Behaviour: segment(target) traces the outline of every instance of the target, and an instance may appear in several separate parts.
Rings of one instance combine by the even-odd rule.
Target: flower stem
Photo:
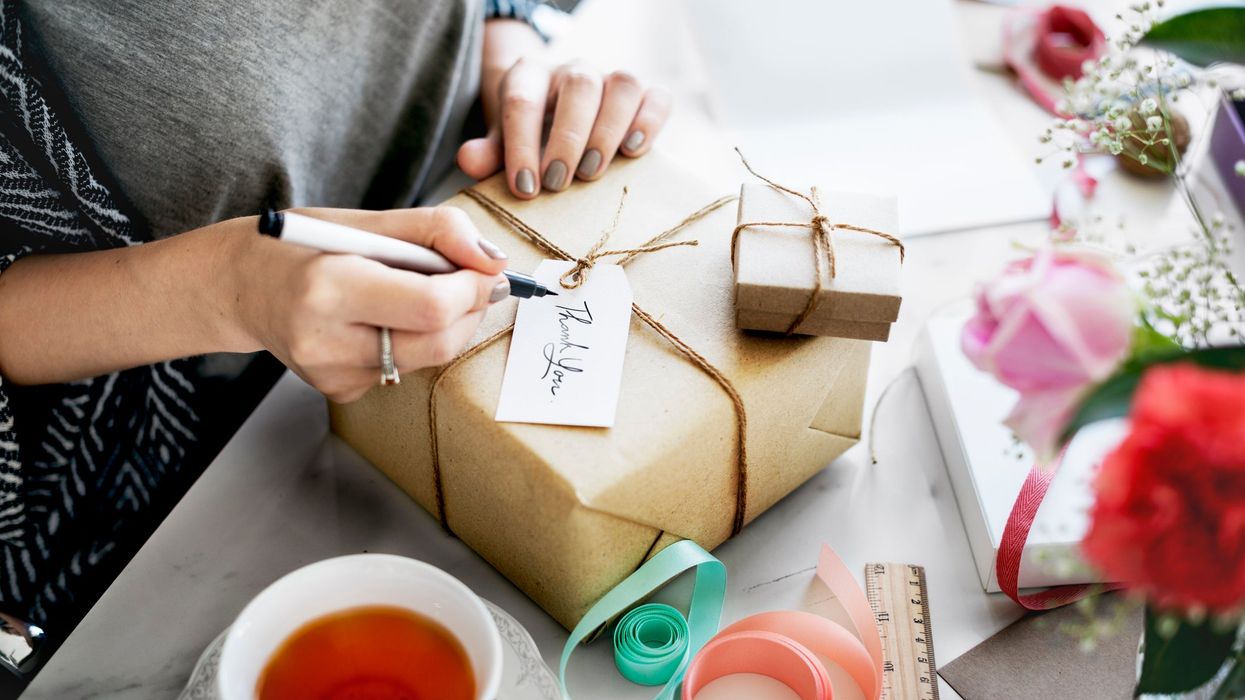
[[[1207,248],[1209,260],[1223,264],[1220,259],[1222,253],[1213,228],[1208,222],[1188,182],[1188,168],[1182,159],[1177,147],[1171,111],[1167,97],[1167,91],[1160,77],[1156,93],[1159,111],[1163,119],[1165,138],[1171,161],[1171,173],[1176,191],[1180,194],[1195,221],[1198,232]],[[1193,340],[1207,345],[1210,320],[1213,316],[1213,301],[1210,295],[1210,281],[1207,277],[1201,284],[1200,297],[1205,306],[1206,317],[1201,324],[1197,319],[1190,319]],[[1245,292],[1234,275],[1224,264],[1225,277],[1241,302],[1245,302]],[[1160,66],[1166,63],[1166,54],[1159,54]]]

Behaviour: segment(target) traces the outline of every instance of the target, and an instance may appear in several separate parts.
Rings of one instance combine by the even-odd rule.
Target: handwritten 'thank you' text
[[[497,421],[590,427],[609,427],[613,426],[621,393],[633,294],[621,266],[599,262],[575,289],[558,288],[558,296],[522,300],[518,305],[496,415]],[[561,278],[577,264],[574,260],[543,260],[532,275],[547,287],[557,287]]]
[[[557,306],[558,312],[559,335],[557,341],[547,343],[543,348],[542,353],[546,363],[541,379],[549,381],[549,389],[552,396],[556,397],[568,373],[580,373],[584,371],[584,355],[590,346],[575,342],[573,331],[581,326],[590,326],[593,322],[593,317],[586,300],[578,306]]]

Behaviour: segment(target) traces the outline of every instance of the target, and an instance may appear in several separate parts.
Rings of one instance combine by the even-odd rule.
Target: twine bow
[[[599,260],[606,257],[621,255],[625,256],[617,264],[624,265],[638,255],[679,246],[699,246],[698,240],[672,242],[667,240],[689,223],[709,212],[703,211],[695,213],[676,226],[658,235],[636,248],[601,251],[604,246],[616,229],[629,191],[625,186],[612,222],[584,257],[574,258],[576,264],[561,276],[559,282],[564,289],[573,289],[579,287],[586,279],[585,273]]]
[[[863,233],[879,237],[898,247],[901,265],[904,259],[905,249],[901,240],[889,233],[846,223],[834,223],[821,211],[819,196],[816,187],[811,187],[807,194],[782,185],[760,174],[753,169],[739,149],[735,148],[745,168],[753,175],[775,189],[801,199],[809,205],[812,215],[809,222],[740,222],[733,231],[731,240],[732,262],[734,265],[738,238],[743,229],[751,227],[786,227],[809,229],[814,254],[815,274],[814,286],[803,309],[786,331],[787,336],[795,333],[801,325],[816,309],[823,286],[823,269],[828,264],[830,278],[834,279],[837,273],[835,249],[833,243],[833,231],[840,229]]]
[[[624,255],[617,263],[622,266],[639,255],[677,246],[698,245],[697,241],[673,242],[669,240],[691,224],[736,199],[733,195],[721,197],[689,215],[675,225],[636,248],[606,251],[601,250],[616,228],[626,194],[626,189],[610,227],[584,256],[578,257],[572,255],[537,231],[487,195],[474,189],[466,189],[462,192],[490,214],[516,231],[549,255],[577,263],[560,281],[565,288],[575,288],[583,283],[587,271],[601,258],[614,255]],[[704,357],[639,306],[633,302],[632,312],[668,342],[687,359],[717,383],[731,401],[735,411],[737,438],[736,465],[736,500],[731,529],[732,536],[740,532],[746,519],[747,507],[747,419],[742,399],[730,380]],[[436,391],[441,382],[454,368],[511,332],[515,326],[511,323],[443,366],[432,378],[429,389],[429,432],[437,515],[444,529],[451,533],[446,507],[437,433]],[[662,536],[660,532],[653,544]]]

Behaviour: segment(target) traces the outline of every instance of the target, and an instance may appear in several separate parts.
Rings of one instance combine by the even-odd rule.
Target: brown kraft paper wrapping
[[[711,550],[730,536],[735,515],[738,475],[736,409],[722,387],[633,314],[615,426],[607,429],[504,423],[494,421],[509,344],[507,335],[447,371],[436,390],[436,427],[445,516],[451,530],[569,629],[595,601],[665,545],[686,537]],[[735,213],[726,205],[688,226],[674,240],[699,240],[700,246],[671,248],[638,256],[625,267],[637,304],[724,374],[741,396],[746,411],[747,493],[744,521],[752,520],[859,440],[869,348],[865,342],[835,338],[752,336],[736,330],[729,242]],[[656,153],[615,163],[600,180],[526,202],[511,198],[500,175],[479,184],[476,188],[572,255],[584,255],[612,221],[624,186],[630,191],[608,249],[636,247],[722,195]],[[436,517],[438,510],[429,433],[429,389],[437,368],[404,374],[401,385],[376,388],[356,403],[330,406],[332,429]],[[445,203],[464,209],[484,235],[509,253],[513,270],[531,270],[548,255],[462,193]],[[491,309],[472,342],[472,347],[513,323],[517,301],[510,298]]]

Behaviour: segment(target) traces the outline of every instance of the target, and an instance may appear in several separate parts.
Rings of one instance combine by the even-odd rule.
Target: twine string
[[[732,196],[724,196],[690,214],[678,223],[635,248],[601,251],[616,228],[627,192],[626,188],[611,225],[583,258],[571,255],[490,197],[474,189],[461,191],[490,214],[522,235],[550,256],[577,263],[560,281],[568,290],[582,285],[587,272],[597,260],[609,256],[623,256],[617,263],[623,266],[639,255],[684,245],[698,245],[697,241],[670,241],[671,238],[693,223],[736,199]],[[632,312],[668,342],[689,361],[712,379],[726,393],[734,408],[737,434],[736,467],[736,496],[731,528],[732,537],[740,532],[746,519],[747,505],[747,460],[746,441],[747,419],[743,400],[731,381],[702,355],[640,307],[633,302]],[[436,393],[447,373],[512,331],[515,325],[511,323],[461,354],[442,367],[431,380],[429,392],[429,431],[437,515],[443,528],[448,532],[452,532],[449,526],[437,435]]]
[[[814,259],[815,273],[814,286],[803,309],[785,331],[787,335],[795,334],[808,317],[816,310],[823,287],[824,269],[828,266],[830,280],[837,276],[836,252],[833,243],[833,233],[837,230],[846,230],[877,236],[898,247],[901,265],[904,259],[905,249],[901,240],[890,233],[845,223],[833,223],[820,209],[820,199],[816,187],[812,187],[807,194],[780,184],[758,173],[748,162],[739,148],[734,148],[743,165],[751,174],[775,189],[804,201],[809,205],[812,215],[808,222],[741,222],[733,229],[731,242],[732,266],[736,261],[736,252],[739,235],[744,229],[756,227],[780,227],[797,228],[809,230]]]

